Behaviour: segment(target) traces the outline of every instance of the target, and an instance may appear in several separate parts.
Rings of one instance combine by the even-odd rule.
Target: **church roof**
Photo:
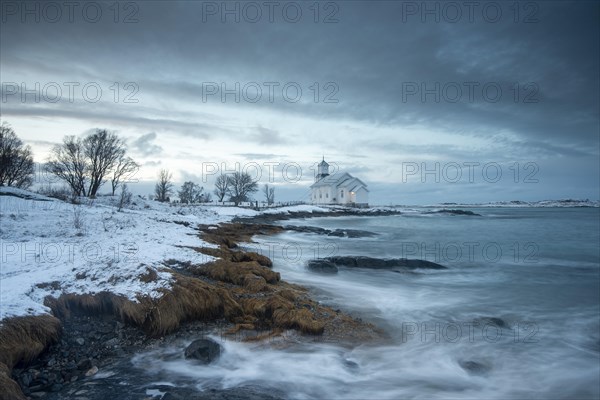
[[[355,191],[362,187],[366,189],[367,185],[360,180],[345,172],[346,173],[336,173],[325,177],[314,183],[311,188],[327,186],[333,186],[342,187],[350,191]]]

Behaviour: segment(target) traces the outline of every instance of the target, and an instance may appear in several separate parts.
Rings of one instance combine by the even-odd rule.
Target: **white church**
[[[368,190],[366,184],[348,173],[337,172],[333,174],[329,175],[329,164],[323,159],[318,165],[317,175],[315,177],[315,183],[311,185],[311,200],[313,204],[337,204],[363,206],[368,205]]]

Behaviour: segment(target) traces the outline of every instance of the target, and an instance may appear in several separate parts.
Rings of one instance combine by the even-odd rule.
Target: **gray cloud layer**
[[[207,111],[207,107],[223,105],[219,96],[210,96],[205,103],[202,94],[207,82],[226,83],[229,88],[251,82],[297,83],[303,90],[302,100],[294,104],[282,98],[278,89],[272,103],[264,91],[260,102],[234,102],[229,96],[227,104],[242,110],[266,110],[327,121],[352,121],[378,127],[400,129],[396,138],[360,135],[353,138],[333,132],[329,138],[315,138],[307,131],[306,141],[322,140],[376,158],[392,158],[395,152],[431,154],[466,160],[482,156],[498,160],[517,158],[561,160],[575,174],[587,174],[591,180],[598,178],[597,160],[599,156],[599,6],[598,2],[521,2],[518,18],[508,3],[500,3],[503,15],[497,23],[487,22],[480,11],[487,2],[481,2],[471,23],[463,6],[460,22],[435,21],[433,16],[407,15],[407,3],[422,7],[423,2],[363,1],[336,2],[338,23],[315,23],[307,3],[300,3],[304,15],[298,23],[286,22],[279,10],[271,24],[265,14],[257,23],[222,21],[219,15],[206,15],[207,2],[152,2],[138,2],[137,23],[114,23],[106,2],[102,20],[94,25],[76,17],[75,23],[24,23],[11,14],[1,28],[3,81],[57,80],[119,82],[136,82],[140,88],[140,104],[126,109],[120,104],[93,106],[24,105],[14,101],[3,104],[2,117],[59,116],[93,121],[92,125],[117,121],[154,132],[137,139],[133,146],[146,155],[160,151],[160,130],[169,128],[180,135],[209,140],[232,138],[266,147],[265,153],[280,151],[268,147],[293,145],[284,127],[253,123],[244,128],[229,125],[227,119]],[[414,127],[454,135],[456,145],[406,144]],[[406,94],[408,89],[434,88],[436,84],[446,88],[438,102],[434,95]],[[500,86],[503,95],[496,101],[487,100],[481,90],[487,84],[491,91]],[[470,141],[483,138],[492,145],[473,154]],[[576,171],[572,159],[587,158],[586,171]],[[319,85],[319,100],[314,102],[314,91],[308,88],[316,81]],[[187,105],[187,110],[171,111],[170,103]],[[320,21],[333,10],[320,5]],[[336,103],[322,103],[335,90]],[[444,2],[428,2],[429,7],[444,7]],[[459,100],[454,102],[456,88],[463,90]],[[467,93],[469,85],[475,89],[472,101]],[[537,22],[523,22],[532,13]],[[525,4],[538,5],[536,11]],[[327,81],[336,84],[325,88]]]

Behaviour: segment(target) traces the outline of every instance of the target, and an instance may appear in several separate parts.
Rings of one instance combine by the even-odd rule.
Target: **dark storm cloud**
[[[121,104],[48,107],[3,103],[3,115],[62,117],[88,119],[95,125],[116,121],[152,131],[169,129],[180,135],[203,138],[229,137],[264,146],[289,144],[291,140],[280,126],[236,127],[209,113],[209,106],[225,105],[250,110],[280,111],[294,115],[332,121],[346,120],[364,122],[376,127],[400,128],[397,138],[344,137],[333,131],[326,139],[347,147],[348,153],[378,154],[393,159],[394,153],[431,154],[463,160],[556,157],[561,159],[598,157],[599,135],[599,2],[519,2],[521,12],[516,23],[508,2],[501,2],[503,15],[497,23],[483,20],[480,8],[488,2],[481,2],[473,22],[468,21],[465,8],[458,23],[406,14],[406,4],[413,3],[422,8],[424,2],[362,1],[338,1],[337,24],[314,23],[309,10],[304,8],[305,17],[298,23],[285,22],[278,13],[273,24],[263,18],[257,23],[222,21],[216,16],[203,23],[203,2],[139,2],[138,23],[114,24],[110,13],[98,23],[20,23],[18,18],[9,18],[1,27],[2,71],[14,80],[39,75],[48,80],[135,82],[140,86],[140,107],[124,110]],[[216,95],[206,96],[206,84],[224,84],[229,88],[250,83],[276,82],[280,87],[293,81],[303,89],[300,102],[287,102],[278,88],[270,102],[263,86],[263,96],[257,103]],[[405,126],[455,135],[455,145],[406,144],[411,131]],[[538,7],[533,23],[524,23],[527,3]],[[502,89],[500,99],[484,97],[483,88]],[[328,82],[335,84],[334,103],[325,103]],[[490,146],[482,149],[469,144],[474,139],[487,139]],[[438,95],[422,95],[422,88],[430,89],[439,86]],[[175,112],[175,104],[186,104],[188,112]],[[598,176],[597,166],[586,172],[593,178]],[[319,91],[317,97],[311,87],[316,81]],[[463,91],[455,102],[456,86]],[[428,2],[431,7],[445,3]]]
[[[295,24],[276,19],[275,23],[220,22],[218,16],[203,24],[202,2],[163,3],[155,2],[139,3],[138,24],[114,24],[108,17],[96,24],[82,22],[71,24],[19,24],[10,19],[3,30],[11,39],[2,41],[5,65],[28,63],[35,52],[30,68],[55,73],[68,69],[89,77],[135,78],[145,90],[174,97],[202,101],[202,82],[224,82],[228,84],[267,81],[301,83],[307,103],[295,104],[281,100],[265,106],[329,118],[344,117],[394,125],[421,123],[437,129],[459,127],[485,136],[487,126],[510,130],[521,136],[560,142],[594,145],[598,143],[597,135],[591,135],[598,123],[598,5],[593,3],[538,2],[537,23],[514,23],[508,7],[503,8],[505,17],[496,23],[485,22],[477,12],[473,24],[463,18],[459,23],[435,22],[431,16],[424,24],[419,15],[406,17],[403,2],[376,2],[339,2],[338,24],[315,24],[308,17]],[[428,88],[455,82],[465,90],[464,82],[477,82],[474,101],[469,101],[465,92],[455,104],[442,96],[438,103],[432,94],[423,98],[419,94],[406,96],[407,85],[424,83]],[[339,105],[316,104],[308,87],[313,82],[325,83],[332,81],[339,85]],[[480,90],[488,82],[503,88],[499,102],[485,101]],[[513,89],[515,82],[536,84],[529,88],[520,87],[520,100],[515,102]],[[529,94],[538,103],[524,103],[522,98]]]
[[[158,135],[154,132],[149,133],[145,134],[134,140],[131,144],[133,149],[139,152],[144,156],[155,155],[160,155],[164,149],[162,147],[154,143]]]
[[[7,116],[21,116],[34,118],[39,117],[67,118],[87,120],[95,124],[106,126],[114,124],[126,124],[144,129],[154,129],[161,128],[165,130],[176,130],[181,135],[205,139],[219,132],[230,132],[229,128],[216,124],[195,121],[191,118],[161,118],[146,115],[147,111],[142,110],[136,113],[128,112],[113,105],[84,103],[80,104],[69,104],[61,109],[42,104],[38,105],[27,104],[27,107],[21,103],[8,103],[2,106],[2,115]]]

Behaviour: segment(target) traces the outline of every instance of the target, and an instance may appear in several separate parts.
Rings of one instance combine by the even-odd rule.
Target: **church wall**
[[[364,204],[368,203],[368,192],[363,188],[359,188],[355,193],[355,202],[360,204]]]

